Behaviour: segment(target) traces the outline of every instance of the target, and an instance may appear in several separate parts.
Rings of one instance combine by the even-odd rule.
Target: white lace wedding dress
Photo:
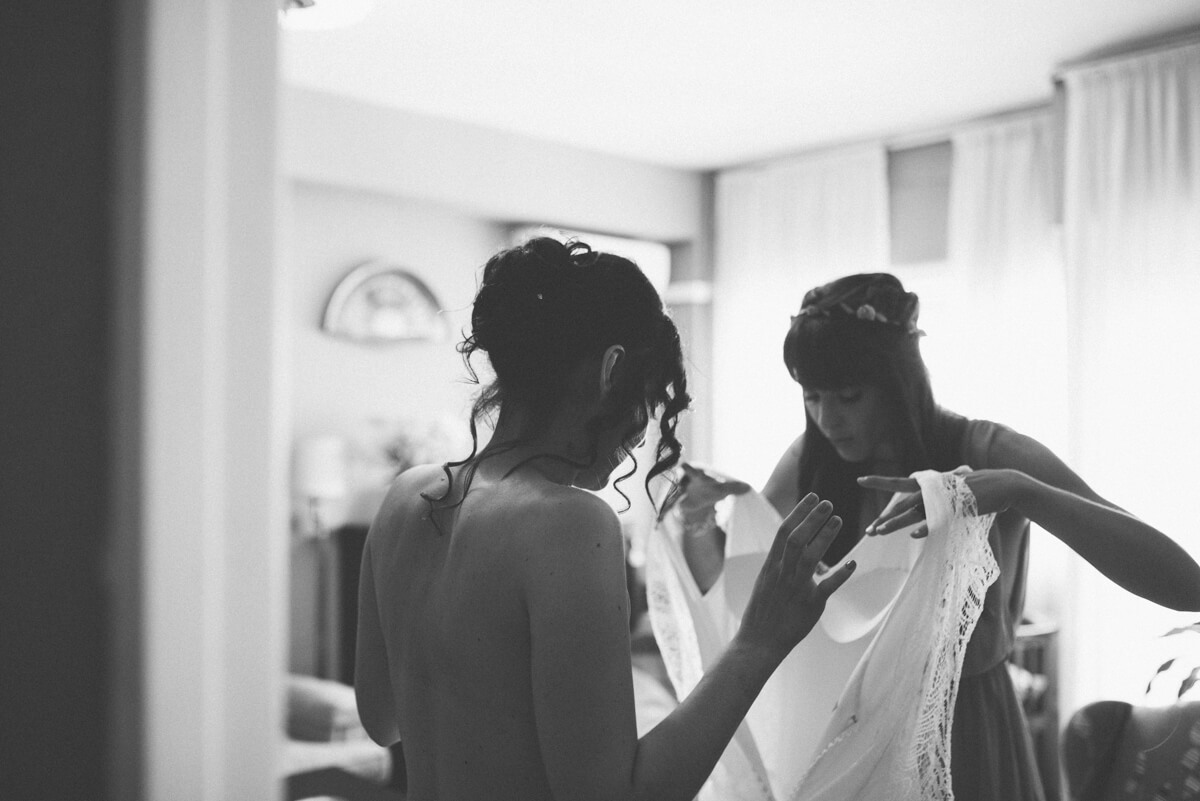
[[[1000,573],[986,538],[993,516],[974,517],[974,497],[959,474],[927,471],[915,475],[921,486],[930,536],[916,541],[903,532],[862,539],[844,559],[859,562],[854,575],[831,599],[821,620],[770,679],[700,794],[701,801],[926,801],[951,799],[950,743],[957,684],[966,647],[983,605],[986,589]],[[652,626],[678,698],[685,698],[736,631],[755,579],[782,519],[762,496],[753,492],[733,498],[726,521],[725,566],[716,584],[702,596],[683,558],[675,515],[668,514],[650,537],[647,555],[647,588]]]

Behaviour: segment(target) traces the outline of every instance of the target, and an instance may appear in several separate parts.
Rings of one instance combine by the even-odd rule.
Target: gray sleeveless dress
[[[1005,663],[1013,647],[1015,629],[1022,617],[1026,584],[1030,530],[1029,520],[1011,509],[997,516],[989,534],[989,542],[1000,569],[1000,576],[989,589],[981,616],[967,649],[957,697],[951,744],[953,789],[956,801],[1040,801],[1057,799],[1056,788],[1043,788],[1026,720]],[[1008,429],[989,421],[973,420],[967,424],[963,445],[963,463],[980,470],[992,466],[990,456],[994,440]]]

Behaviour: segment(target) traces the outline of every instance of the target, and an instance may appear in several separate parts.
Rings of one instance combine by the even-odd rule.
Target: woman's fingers
[[[767,564],[772,565],[782,559],[787,542],[791,540],[792,532],[797,530],[802,523],[822,500],[814,493],[810,493],[802,498],[798,504],[792,507],[792,511],[788,512],[784,522],[775,533],[775,541],[770,544],[770,551],[767,555]],[[831,511],[834,506],[826,501]]]
[[[860,477],[857,480],[860,486],[871,489],[892,492],[920,492],[920,486],[916,479],[908,477],[886,476],[873,475]]]
[[[834,514],[825,521],[815,536],[811,537],[806,546],[803,557],[806,561],[811,563],[809,570],[810,574],[820,561],[840,530],[843,520]]]
[[[750,492],[751,488],[750,484],[742,481],[733,480],[726,482],[721,482],[720,487],[724,495],[740,495]]]
[[[832,514],[832,505],[827,501],[822,501],[789,536],[783,555],[783,574],[789,576],[793,582],[802,583],[811,579],[818,563],[841,528],[842,521],[840,517]]]
[[[710,505],[730,495],[741,495],[750,491],[751,487],[747,482],[736,480],[723,481],[711,475],[702,469],[686,463],[681,463],[682,474],[679,484],[682,492],[688,496],[691,505]]]
[[[926,516],[923,504],[910,505],[902,511],[894,512],[885,518],[881,518],[868,527],[867,532],[870,536],[884,535],[905,527],[924,521]]]
[[[831,575],[816,586],[823,599],[828,599],[833,593],[845,583],[855,570],[856,566],[856,562],[853,559],[845,564]]]
[[[877,518],[865,527],[865,533],[870,536],[885,534],[924,519],[923,500],[919,484],[915,478],[871,475],[858,478],[859,485],[865,488],[899,494],[900,498],[894,498]]]
[[[868,476],[857,479],[861,485],[867,488],[893,492],[895,496],[890,500],[881,514],[865,528],[865,533],[870,536],[887,533],[924,519],[923,496],[915,479],[907,478],[879,476]]]

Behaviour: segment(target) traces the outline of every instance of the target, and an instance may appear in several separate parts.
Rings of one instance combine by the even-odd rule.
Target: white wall
[[[468,216],[419,200],[295,181],[290,183],[288,209],[292,223],[289,254],[293,285],[289,317],[295,366],[292,385],[294,434],[298,437],[327,432],[356,436],[368,421],[449,416],[465,421],[474,387],[465,383],[464,363],[455,349],[461,331],[468,329],[478,267],[507,241],[504,225]],[[427,284],[444,307],[452,336],[443,341],[364,344],[330,336],[318,327],[331,292],[347,271],[367,259],[384,259],[411,271]]]
[[[120,311],[113,395],[122,442],[114,466],[116,540],[105,572],[124,615],[116,620],[114,671],[121,698],[137,707],[123,714],[111,765],[116,797],[192,801],[276,798],[280,781],[286,575],[285,346],[280,336],[282,285],[276,250],[276,11],[268,5],[225,0],[155,0],[122,6],[119,99],[120,179],[114,192],[118,269],[112,290]]]
[[[512,224],[543,223],[686,245],[701,240],[707,223],[703,177],[699,174],[657,167],[449,121],[433,119],[296,88],[285,88],[282,95],[281,145],[284,186],[281,245],[290,284],[287,326],[291,367],[292,440],[313,434],[339,434],[349,438],[352,451],[378,453],[375,421],[455,419],[465,440],[467,412],[474,388],[464,383],[465,370],[454,348],[459,332],[467,327],[479,269],[490,255],[505,245]],[[318,329],[325,302],[339,279],[355,265],[370,258],[391,260],[425,280],[446,309],[455,337],[447,342],[365,346],[331,338]],[[315,563],[312,544],[297,540],[292,547],[290,669],[308,673],[315,665],[314,631]],[[351,520],[368,522],[380,497],[380,472],[365,470],[361,462],[350,471],[355,485],[345,512]]]
[[[465,215],[499,221],[526,221],[674,243],[695,240],[703,234],[703,178],[699,173],[670,169],[447,120],[441,120],[293,87],[285,89],[282,99],[282,167],[287,177],[420,199],[458,209]]]

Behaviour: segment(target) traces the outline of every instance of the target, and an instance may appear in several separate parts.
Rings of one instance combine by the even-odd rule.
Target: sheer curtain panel
[[[973,416],[990,417],[1032,435],[1062,453],[1066,413],[1064,281],[1059,230],[1055,223],[1055,124],[1050,110],[1043,110],[992,123],[971,125],[954,132],[948,245],[951,279],[959,299],[947,328],[931,332],[926,355],[946,373],[934,376],[934,384],[946,405]]]
[[[804,416],[800,391],[787,373],[782,360],[782,342],[806,289],[843,274],[885,270],[889,253],[886,155],[882,145],[837,149],[719,173],[716,179],[716,253],[713,301],[713,373],[714,465],[761,488],[786,446],[804,429]]]
[[[955,302],[946,304],[925,348],[939,401],[970,416],[995,420],[1031,436],[1066,458],[1067,405],[1065,283],[1060,227],[1057,223],[1058,121],[1049,107],[962,127],[954,132],[949,225],[949,278]],[[1026,613],[1061,625],[1068,610],[1062,600],[1061,577],[1069,558],[1066,547],[1037,529],[1032,539]]]
[[[1200,41],[1064,70],[1066,121],[1064,213],[1069,319],[1070,435],[1072,462],[1099,493],[1163,530],[1195,555],[1200,549],[1193,498],[1194,457],[1200,450],[1200,418],[1195,411],[1200,363],[1200,151]],[[1074,680],[1077,704],[1104,697],[1139,701],[1165,647],[1159,636],[1177,622],[1194,622],[1195,615],[1169,613],[1116,588],[1079,563],[1077,605],[1079,670]]]

